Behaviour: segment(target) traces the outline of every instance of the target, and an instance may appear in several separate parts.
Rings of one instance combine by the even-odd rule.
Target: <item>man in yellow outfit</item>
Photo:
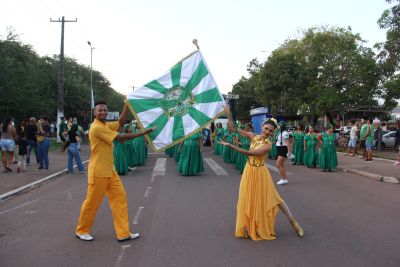
[[[125,104],[119,120],[114,122],[106,122],[108,111],[107,106],[105,102],[97,102],[95,106],[94,113],[95,119],[91,126],[89,133],[91,152],[88,169],[88,188],[86,198],[82,205],[78,225],[76,229],[76,237],[85,241],[91,241],[94,239],[90,234],[96,212],[100,205],[106,193],[111,207],[114,225],[118,241],[132,240],[140,237],[138,233],[132,234],[129,230],[128,212],[126,195],[124,187],[114,167],[113,146],[113,140],[123,142],[153,132],[154,128],[138,133],[119,134],[117,131],[125,122],[128,114],[128,107],[126,103]]]

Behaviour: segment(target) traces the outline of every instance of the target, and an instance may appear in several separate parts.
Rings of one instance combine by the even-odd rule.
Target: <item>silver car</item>
[[[390,131],[390,132],[383,134],[382,139],[382,144],[384,148],[394,148],[395,144],[395,131]]]

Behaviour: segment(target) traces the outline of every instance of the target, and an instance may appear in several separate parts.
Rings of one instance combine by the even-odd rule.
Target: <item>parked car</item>
[[[382,144],[383,148],[394,148],[395,144],[395,131],[390,131],[390,132],[383,134],[382,139]]]

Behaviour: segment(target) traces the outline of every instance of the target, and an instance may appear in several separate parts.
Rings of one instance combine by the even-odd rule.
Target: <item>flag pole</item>
[[[193,39],[192,43],[197,47],[197,50],[200,50],[198,43],[198,40],[197,39]]]
[[[196,46],[197,50],[194,51],[189,54],[180,60],[175,64],[173,65],[175,65],[183,61],[199,51],[200,51],[200,50],[197,39],[193,39],[192,43]]]

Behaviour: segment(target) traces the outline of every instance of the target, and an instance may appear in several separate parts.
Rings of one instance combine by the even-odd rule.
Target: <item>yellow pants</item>
[[[86,198],[82,205],[76,233],[81,234],[90,233],[96,213],[102,201],[105,193],[109,201],[112,213],[115,231],[118,239],[122,239],[127,237],[130,235],[127,203],[126,193],[123,185],[117,174],[114,174],[112,178],[100,177],[93,177],[93,183],[89,183]]]

